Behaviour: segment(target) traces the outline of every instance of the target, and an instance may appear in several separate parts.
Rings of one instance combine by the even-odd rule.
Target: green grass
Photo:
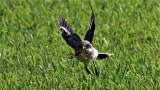
[[[31,89],[55,89],[59,90],[63,89],[80,90],[88,89],[95,90],[93,89],[110,90],[156,90],[160,89],[160,0],[100,0],[90,0],[95,13],[96,21],[96,30],[93,43],[94,47],[103,52],[113,53],[115,55],[103,61],[97,61],[97,66],[100,72],[100,77],[93,76],[89,76],[84,69],[82,63],[78,62],[73,58],[70,58],[75,52],[66,44],[56,26],[56,15],[59,15],[65,18],[74,31],[83,38],[89,26],[91,11],[87,0],[49,0],[1,0],[0,5],[0,89],[4,90]],[[92,64],[88,64],[92,71],[94,71]]]

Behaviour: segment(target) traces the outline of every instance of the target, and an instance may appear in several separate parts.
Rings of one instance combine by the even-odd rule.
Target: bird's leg
[[[88,66],[89,65],[85,64],[85,69],[89,75],[90,73],[91,75],[90,69],[89,71]]]
[[[93,61],[93,63],[95,68],[96,76],[99,76],[99,73],[96,66],[95,61]]]

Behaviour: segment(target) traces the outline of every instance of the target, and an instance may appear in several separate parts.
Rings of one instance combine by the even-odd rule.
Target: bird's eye
[[[88,47],[87,48],[91,45],[88,44],[84,47]]]

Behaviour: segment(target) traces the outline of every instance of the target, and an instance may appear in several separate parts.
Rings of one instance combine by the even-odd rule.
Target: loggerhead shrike
[[[92,43],[93,35],[94,37],[95,23],[95,18],[93,10],[92,11],[91,19],[90,24],[90,26],[84,38],[84,40],[81,40],[79,36],[75,33],[72,30],[67,23],[64,18],[57,17],[57,24],[59,29],[62,33],[62,36],[63,38],[69,46],[71,46],[75,51],[75,55],[78,60],[84,63],[85,69],[89,74],[91,74],[90,70],[88,68],[88,63],[92,61],[93,61],[94,67],[95,67],[95,71],[97,76],[99,75],[99,73],[96,66],[95,61],[97,60],[101,60],[108,57],[112,55],[113,54],[103,53],[99,53],[98,50],[97,50],[93,47],[91,43]]]

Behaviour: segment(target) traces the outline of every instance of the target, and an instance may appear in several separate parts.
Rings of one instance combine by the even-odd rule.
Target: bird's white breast
[[[76,57],[78,60],[84,63],[87,63],[91,61],[96,59],[98,55],[98,51],[94,48],[91,48],[84,50],[77,56]]]

